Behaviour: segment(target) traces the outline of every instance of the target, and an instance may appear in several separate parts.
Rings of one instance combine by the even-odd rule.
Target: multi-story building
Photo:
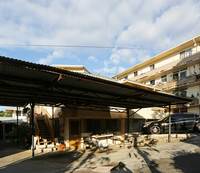
[[[181,105],[173,106],[172,109],[173,112],[193,112],[200,113],[200,106],[199,102],[200,98],[200,36],[199,36],[170,49],[150,59],[132,67],[120,73],[113,77],[120,80],[133,81],[152,86],[163,91],[171,93],[179,96],[192,98],[193,102],[189,105]],[[166,109],[158,108],[146,108],[148,109],[143,109],[137,112],[135,116],[139,118],[138,116],[143,117],[146,119],[156,119],[161,117],[166,111]]]

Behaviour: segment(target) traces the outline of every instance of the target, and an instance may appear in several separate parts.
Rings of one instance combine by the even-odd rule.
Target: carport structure
[[[122,84],[113,79],[108,79],[94,76],[94,75],[78,73],[60,69],[53,67],[23,61],[0,56],[0,105],[5,106],[25,106],[31,103],[32,107],[32,117],[33,115],[34,105],[57,106],[66,106],[70,105],[87,107],[88,106],[109,106],[126,108],[127,110],[136,108],[157,107],[162,107],[170,105],[184,104],[192,100],[179,97],[169,94],[160,92],[156,92]]]

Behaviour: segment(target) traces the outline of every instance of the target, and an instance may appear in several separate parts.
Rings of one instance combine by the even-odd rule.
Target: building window
[[[119,119],[87,119],[83,122],[85,123],[84,128],[85,126],[84,132],[89,132],[95,134],[107,134],[105,133],[120,131],[121,129],[121,120]]]
[[[21,111],[16,111],[16,116],[19,115],[17,116],[21,116]]]
[[[134,73],[134,76],[138,76],[138,72],[136,70]]]
[[[150,83],[151,85],[155,85],[155,80],[151,80]]]
[[[179,78],[179,72],[177,71],[175,72],[173,72],[173,80],[178,80]]]
[[[192,49],[190,49],[192,48],[188,49],[184,51],[180,52],[180,58],[182,59],[188,57],[192,55]]]
[[[126,80],[127,78],[128,80],[128,76],[126,76],[122,78]]]
[[[161,82],[167,82],[167,77],[168,76],[165,75],[161,76]]]
[[[192,49],[191,48],[185,51],[185,57],[188,57],[192,55]]]
[[[181,89],[183,90],[178,90],[174,91],[174,95],[176,96],[185,97],[187,96],[187,89]]]
[[[91,132],[95,134],[98,134],[101,130],[101,120],[97,119],[87,119],[86,122],[86,132]]]
[[[180,80],[182,80],[186,78],[187,77],[187,73],[186,69],[182,70],[180,72]]]
[[[181,59],[185,58],[185,51],[181,51],[183,52],[180,52],[180,57]]]
[[[150,66],[150,70],[151,70],[155,69],[155,65],[153,64],[151,65]]]
[[[180,80],[178,79],[182,80],[186,78],[187,76],[187,69],[184,69],[180,71],[173,72],[173,80]]]
[[[107,121],[105,122],[106,124],[106,131],[109,132],[114,132],[122,130],[121,129],[121,125],[120,127],[121,123],[119,119],[108,119],[104,121]]]
[[[180,92],[180,96],[182,97],[186,97],[187,96],[187,92],[188,91],[184,90]]]

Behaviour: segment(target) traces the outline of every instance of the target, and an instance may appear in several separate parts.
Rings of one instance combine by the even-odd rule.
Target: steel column
[[[17,146],[19,146],[19,120],[18,122],[19,118],[18,120],[19,113],[18,115],[19,111],[19,107],[17,105],[16,117],[17,115]]]
[[[53,134],[53,138],[55,138],[55,124],[54,111],[54,105],[52,108],[52,126]],[[55,143],[54,139],[53,140]]]
[[[169,105],[169,128],[168,141],[170,144],[171,140],[171,105]]]
[[[34,151],[35,147],[34,142],[34,137],[35,133],[34,126],[34,108],[35,104],[33,102],[31,105],[31,117],[32,123],[31,121],[32,127],[32,157],[33,159],[35,154]]]
[[[6,142],[6,136],[5,133],[6,135],[5,125],[7,124],[3,123],[2,122],[3,134],[3,142]]]

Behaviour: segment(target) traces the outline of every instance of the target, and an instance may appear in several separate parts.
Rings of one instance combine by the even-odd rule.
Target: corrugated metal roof
[[[159,106],[165,106],[171,104],[175,104],[188,103],[189,99],[177,97],[168,94],[160,93],[136,87],[122,84],[112,79],[105,78],[92,75],[84,74],[60,69],[49,66],[31,63],[14,59],[4,57],[0,57],[0,105],[20,106],[34,102],[37,104],[52,105],[97,105],[112,106],[130,108],[138,108]]]

